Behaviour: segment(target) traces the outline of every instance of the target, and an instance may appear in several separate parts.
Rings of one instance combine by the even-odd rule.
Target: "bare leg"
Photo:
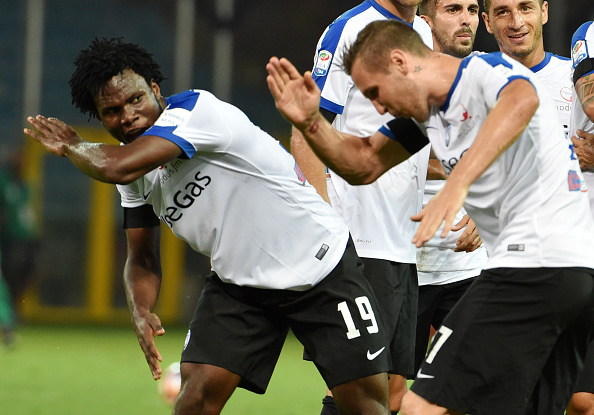
[[[594,415],[594,394],[585,392],[580,392],[574,394],[571,399],[570,403],[567,409],[567,415]]]
[[[205,364],[187,363],[181,363],[182,388],[174,406],[173,415],[217,415],[219,414],[241,380],[238,375],[219,367]]]
[[[389,403],[390,411],[393,413],[400,411],[403,397],[407,391],[407,387],[406,378],[400,375],[390,374],[389,383]]]
[[[332,388],[332,394],[339,409],[341,415],[389,415],[388,377],[386,373],[381,373],[352,381]]]

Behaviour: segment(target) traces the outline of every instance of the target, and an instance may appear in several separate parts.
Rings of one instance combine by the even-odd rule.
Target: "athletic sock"
[[[321,412],[320,415],[340,415],[334,399],[332,396],[325,396],[322,401],[323,407]]]

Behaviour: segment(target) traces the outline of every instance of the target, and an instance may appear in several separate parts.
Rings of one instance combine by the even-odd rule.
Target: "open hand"
[[[290,122],[302,131],[308,128],[312,123],[319,109],[320,95],[320,91],[312,77],[310,72],[306,72],[302,77],[292,63],[285,58],[272,57],[266,67],[268,72],[267,81],[270,90],[275,100],[276,106],[283,116]]]
[[[49,152],[62,157],[66,156],[66,150],[68,146],[76,144],[84,140],[68,125],[61,121],[55,118],[48,118],[38,115],[35,117],[28,117],[27,120],[35,129],[24,128],[24,132],[35,140],[42,144],[45,149]]]
[[[473,220],[472,220],[467,213],[451,230],[455,232],[465,227],[467,228],[464,231],[456,241],[456,246],[454,249],[455,252],[472,252],[480,247],[482,243],[482,239],[481,239],[475,224]]]
[[[159,317],[153,313],[149,313],[143,317],[135,317],[134,322],[134,328],[137,335],[140,346],[143,351],[148,364],[154,379],[157,380],[161,377],[162,370],[159,363],[162,362],[162,358],[155,344],[154,339],[155,336],[161,336],[165,334],[165,331],[162,326]]]
[[[445,222],[441,237],[444,238],[452,228],[456,215],[462,206],[469,189],[459,186],[453,185],[447,181],[445,185],[429,202],[418,214],[411,216],[411,220],[420,222],[419,227],[412,241],[417,247],[421,247],[429,240],[433,237],[441,225]]]

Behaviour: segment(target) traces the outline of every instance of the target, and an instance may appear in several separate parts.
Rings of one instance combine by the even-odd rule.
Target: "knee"
[[[578,392],[580,393],[575,393],[572,397],[567,410],[567,415],[594,415],[594,394],[585,392]]]

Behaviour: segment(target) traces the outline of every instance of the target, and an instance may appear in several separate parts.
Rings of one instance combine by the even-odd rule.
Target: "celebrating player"
[[[416,268],[416,249],[410,242],[417,226],[409,217],[421,209],[429,154],[428,148],[388,172],[375,182],[364,186],[353,186],[323,165],[312,152],[298,130],[294,128],[291,150],[306,177],[345,220],[353,237],[358,255],[362,258],[366,277],[374,289],[388,328],[390,344],[388,352],[392,360],[389,383],[390,393],[390,411],[399,412],[402,398],[406,390],[406,377],[413,376],[414,343],[418,290],[418,280]],[[428,25],[415,13],[420,0],[368,0],[343,14],[324,31],[318,43],[314,61],[313,78],[321,90],[320,112],[340,131],[364,136],[371,134],[392,117],[388,114],[379,114],[357,88],[342,66],[345,50],[354,42],[359,31],[372,21],[391,19],[406,22],[420,34],[428,45],[432,45],[431,31]],[[339,415],[332,397],[330,393],[323,400],[322,414]]]
[[[479,413],[484,414],[521,413],[557,414],[564,410],[591,338],[594,298],[594,226],[585,192],[581,192],[581,175],[578,162],[556,119],[552,102],[529,69],[500,53],[481,55],[462,60],[429,50],[411,27],[395,21],[372,22],[358,36],[344,61],[356,85],[380,112],[416,120],[397,118],[366,139],[338,133],[318,111],[320,92],[308,72],[302,77],[288,60],[272,58],[267,66],[269,87],[282,114],[300,130],[321,160],[352,183],[369,183],[425,146],[430,139],[434,152],[449,174],[444,187],[414,219],[421,222],[412,242],[421,247],[445,221],[444,237],[463,204],[475,222],[489,254],[487,266],[447,317],[438,332],[411,390],[403,398],[403,414]],[[569,379],[561,386],[555,380],[559,378]]]
[[[243,112],[203,90],[191,90],[166,98],[162,96],[159,84],[164,78],[151,54],[139,46],[116,39],[95,39],[75,60],[76,69],[70,81],[73,103],[83,112],[98,118],[107,131],[124,145],[92,144],[82,139],[72,128],[57,119],[38,116],[27,119],[34,128],[24,130],[49,152],[68,158],[75,166],[94,179],[119,184],[128,243],[128,255],[124,273],[126,291],[135,332],[155,380],[161,376],[160,357],[153,338],[165,333],[158,316],[152,312],[160,289],[159,219],[192,248],[211,257],[212,272],[207,278],[189,329],[181,357],[182,388],[173,408],[173,414],[218,414],[237,386],[264,394],[289,328],[305,346],[333,394],[342,414],[387,414],[388,405],[386,336],[375,297],[362,272],[362,265],[344,222],[305,180],[291,155],[275,140],[252,124]]]

